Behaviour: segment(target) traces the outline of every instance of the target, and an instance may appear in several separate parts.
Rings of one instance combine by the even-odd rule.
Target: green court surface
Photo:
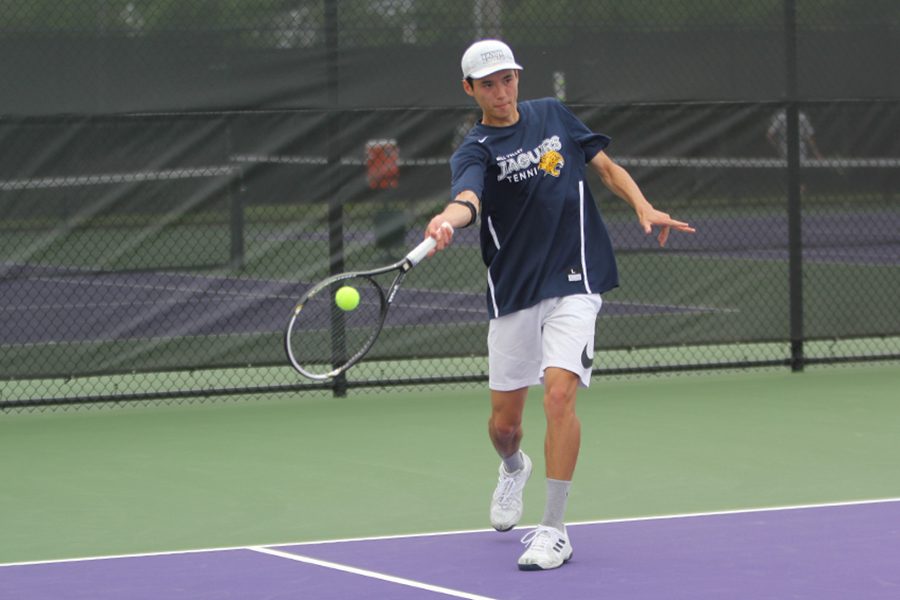
[[[487,391],[471,386],[462,390],[356,393],[347,398],[287,395],[192,404],[0,413],[0,563],[394,534],[487,528],[487,507],[499,464],[486,437]],[[800,375],[778,370],[631,378],[599,378],[578,398],[584,442],[567,515],[571,521],[900,497],[900,436],[896,435],[900,416],[900,367],[895,363],[851,367],[811,368]],[[525,524],[539,521],[544,498],[542,444],[544,424],[538,389],[530,396],[523,447],[535,460],[536,472],[526,492]]]

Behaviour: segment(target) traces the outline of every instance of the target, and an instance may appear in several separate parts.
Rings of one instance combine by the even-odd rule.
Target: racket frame
[[[407,273],[427,256],[436,245],[436,239],[428,237],[402,259],[392,264],[371,270],[357,271],[350,271],[331,276],[321,281],[308,290],[294,307],[284,335],[284,346],[287,357],[291,365],[298,373],[314,381],[326,381],[332,379],[345,372],[360,361],[374,345],[383,327],[391,304]],[[293,330],[298,317],[310,299],[339,282],[360,277],[368,279],[378,291],[381,302],[378,319],[373,332],[360,349],[340,364],[332,365],[332,369],[323,373],[314,373],[303,367],[296,358],[292,348],[292,341],[295,334]],[[392,272],[399,271],[386,292],[374,277]]]

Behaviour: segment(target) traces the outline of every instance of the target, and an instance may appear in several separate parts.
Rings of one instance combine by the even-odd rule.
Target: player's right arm
[[[481,195],[483,190],[485,173],[491,154],[482,143],[469,140],[461,145],[451,158],[451,200],[440,214],[436,215],[429,223],[425,232],[426,237],[433,237],[437,242],[436,251],[445,249],[452,241],[452,231],[442,227],[443,223],[448,223],[455,229],[469,226],[475,223],[481,211]]]
[[[433,217],[426,228],[425,237],[434,237],[437,242],[436,250],[441,250],[447,247],[452,241],[453,231],[441,226],[445,223],[449,223],[454,230],[460,228],[468,226],[474,223],[480,210],[480,200],[476,194],[469,190],[463,190],[457,194],[453,201],[448,204],[441,213]]]

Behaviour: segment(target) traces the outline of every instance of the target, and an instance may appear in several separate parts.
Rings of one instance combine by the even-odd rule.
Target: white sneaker
[[[532,471],[532,461],[523,451],[523,468],[513,473],[508,473],[501,461],[499,472],[499,478],[497,486],[493,494],[490,509],[490,518],[492,526],[498,531],[508,531],[517,525],[523,515],[523,491]]]
[[[565,530],[561,531],[551,527],[541,525],[527,534],[521,539],[522,543],[528,545],[525,551],[518,560],[518,568],[524,571],[554,569],[560,567],[572,557],[573,551]]]

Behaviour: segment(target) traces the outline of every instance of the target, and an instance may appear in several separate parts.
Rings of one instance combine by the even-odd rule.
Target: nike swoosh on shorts
[[[590,368],[593,363],[593,356],[588,356],[587,349],[587,345],[584,346],[583,352],[581,356],[581,362],[584,368]]]

